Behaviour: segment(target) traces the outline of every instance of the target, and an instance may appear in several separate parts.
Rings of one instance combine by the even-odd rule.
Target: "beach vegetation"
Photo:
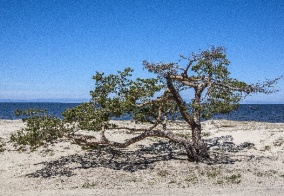
[[[52,141],[57,138],[65,136],[79,145],[92,148],[96,148],[99,145],[110,146],[118,148],[125,148],[146,138],[152,137],[159,138],[165,138],[184,147],[188,160],[195,161],[210,160],[207,146],[203,139],[201,123],[201,119],[210,119],[214,114],[227,113],[233,110],[237,110],[240,100],[253,93],[264,93],[268,94],[278,91],[273,87],[281,77],[266,81],[262,83],[248,84],[235,78],[230,77],[230,73],[228,69],[230,62],[227,58],[224,47],[217,47],[211,46],[208,50],[200,51],[186,56],[180,55],[180,62],[154,63],[143,61],[143,68],[149,72],[156,75],[154,78],[132,78],[133,68],[127,68],[114,74],[108,74],[97,72],[93,77],[95,84],[95,88],[90,92],[91,98],[88,103],[83,103],[75,108],[67,109],[63,114],[63,120],[45,115],[37,115],[30,113],[32,117],[27,119],[27,127],[19,132],[12,135],[11,139],[21,144],[26,144],[37,146]],[[121,142],[112,141],[107,136],[106,132],[114,130],[122,130],[137,131],[133,137]],[[187,124],[188,137],[181,136],[169,128],[169,121],[182,120]],[[136,128],[126,125],[119,125],[110,120],[114,118],[119,118],[126,115],[138,124],[143,124],[143,128]],[[67,124],[74,128],[92,131],[100,132],[100,138],[82,135],[74,134],[74,131],[68,131]]]
[[[214,168],[204,171],[201,172],[201,175],[206,175],[210,180],[210,178],[213,179],[217,178],[220,174],[221,176],[221,171],[222,171],[220,167],[216,168]]]
[[[271,146],[269,145],[265,145],[264,147],[264,151],[268,151],[271,150]]]
[[[184,180],[187,182],[194,184],[198,183],[198,177],[195,175],[191,175],[187,176]]]
[[[228,183],[237,184],[239,184],[241,181],[241,174],[233,174],[230,176],[226,177]]]
[[[97,184],[98,183],[94,182],[89,183],[91,182],[85,182],[82,186],[82,188],[89,189],[95,188],[97,185]]]
[[[169,175],[169,172],[166,170],[161,170],[157,172],[157,175],[161,177],[165,177]]]
[[[62,121],[58,118],[48,114],[48,111],[44,110],[34,109],[27,110],[18,110],[14,113],[19,116],[24,115],[23,121],[26,123],[26,127],[16,132],[11,135],[10,140],[17,143],[21,145],[28,145],[34,148],[50,143],[51,143],[59,138],[62,138],[68,129],[66,129]]]

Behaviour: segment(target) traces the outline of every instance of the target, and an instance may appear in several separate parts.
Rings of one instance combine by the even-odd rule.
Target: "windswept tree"
[[[251,93],[263,93],[267,94],[276,92],[273,85],[281,78],[265,81],[267,82],[253,84],[249,84],[230,77],[230,73],[227,68],[230,63],[226,56],[224,48],[211,46],[210,50],[202,51],[199,53],[192,53],[188,58],[181,55],[181,59],[188,62],[183,66],[181,66],[177,63],[150,63],[146,61],[143,62],[144,67],[150,72],[155,73],[162,80],[165,85],[166,90],[170,92],[171,98],[177,106],[184,121],[188,124],[191,129],[192,139],[192,152],[190,156],[195,160],[199,157],[206,157],[208,156],[206,144],[204,144],[201,135],[201,118],[207,119],[211,117],[215,114],[228,113],[233,110],[237,110],[240,100]],[[181,96],[180,91],[193,89],[194,95],[189,103],[185,102],[185,99]],[[190,99],[190,97],[186,97],[185,98]]]
[[[123,148],[149,137],[157,137],[166,138],[173,142],[184,146],[186,152],[189,160],[194,161],[198,161],[209,158],[208,149],[202,138],[201,118],[207,119],[218,113],[226,113],[238,109],[238,105],[241,99],[252,93],[271,93],[276,92],[274,85],[281,78],[278,78],[261,83],[249,84],[230,77],[230,73],[227,68],[230,62],[226,57],[225,51],[223,47],[212,47],[208,50],[202,51],[198,53],[192,53],[189,57],[181,56],[181,61],[177,63],[150,63],[144,60],[143,64],[144,68],[157,75],[157,77],[148,79],[138,78],[134,80],[131,77],[132,69],[128,68],[115,74],[106,75],[102,73],[97,72],[93,78],[95,81],[95,88],[91,93],[92,98],[90,102],[82,104],[72,109],[66,110],[63,114],[64,118],[63,123],[76,125],[80,129],[95,131],[100,131],[101,135],[101,139],[94,141],[89,141],[90,137],[74,135],[67,131],[65,126],[59,126],[64,127],[65,135],[78,143],[93,147],[100,145],[106,145]],[[147,123],[147,128],[139,128],[140,134],[121,143],[109,140],[104,133],[108,130],[117,129],[125,129],[136,130],[132,127],[119,127],[110,120],[114,117],[120,117],[126,114],[137,123]],[[188,125],[189,134],[192,138],[182,137],[175,133],[166,126],[169,119],[183,119]],[[180,94],[193,95],[193,97],[184,97]],[[184,91],[189,91],[194,93],[180,93]]]

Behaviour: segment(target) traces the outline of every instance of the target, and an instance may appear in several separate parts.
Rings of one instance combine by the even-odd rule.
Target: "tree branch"
[[[188,75],[188,71],[191,66],[195,60],[193,59],[188,61],[190,62],[188,63],[186,69],[185,68],[184,73],[187,77]]]
[[[136,105],[136,107],[140,108],[152,103],[160,102],[164,102],[164,101],[168,100],[167,94],[171,93],[170,92],[169,89],[166,89],[164,92],[164,93],[161,98],[155,99],[156,100],[152,100],[145,102],[144,102],[140,104]]]
[[[233,91],[243,92],[248,94],[252,93],[256,93],[260,92],[261,93],[265,93],[267,94],[276,92],[279,90],[269,89],[265,89],[267,88],[271,88],[276,82],[282,78],[282,76],[277,78],[276,78],[272,80],[268,80],[262,84],[256,83],[258,84],[246,85],[248,84],[243,84],[242,83],[243,87],[235,87],[236,85],[232,81],[233,86],[229,85],[219,82],[215,81],[216,82],[212,82],[211,86],[214,85],[221,86]],[[234,82],[237,83],[237,82],[238,81]]]
[[[195,83],[199,81],[202,80],[202,78],[188,77],[181,75],[169,75],[168,78],[176,80],[183,83],[184,84],[191,87],[195,87],[198,85]]]
[[[184,120],[190,125],[192,125],[192,123],[193,123],[191,119],[187,113],[186,111],[186,107],[184,103],[182,98],[179,93],[175,88],[172,82],[171,78],[168,77],[167,79],[166,77],[167,85],[172,94],[174,99],[176,102],[179,109]]]
[[[120,142],[111,141],[107,139],[104,135],[104,131],[102,131],[103,137],[101,141],[87,141],[87,140],[84,136],[80,136],[70,135],[69,137],[79,145],[84,145],[90,147],[96,147],[99,145],[107,145],[119,148],[125,148],[148,137],[159,137],[168,139],[173,142],[178,143],[184,146],[188,155],[190,159],[194,159],[195,155],[193,153],[193,143],[190,141],[182,137],[178,136],[172,132],[171,131],[153,130],[149,130],[144,132],[139,135],[120,143]]]

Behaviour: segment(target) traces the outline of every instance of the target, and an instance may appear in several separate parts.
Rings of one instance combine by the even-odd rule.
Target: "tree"
[[[201,132],[201,118],[206,119],[217,113],[227,113],[238,108],[239,101],[247,95],[254,93],[272,93],[277,91],[273,87],[280,78],[269,80],[263,83],[249,84],[230,77],[230,73],[227,68],[230,62],[226,57],[225,51],[223,47],[212,47],[208,50],[202,51],[198,53],[193,53],[188,57],[181,56],[181,61],[178,63],[150,63],[144,60],[143,64],[144,68],[158,76],[156,78],[142,79],[144,78],[131,79],[132,68],[128,68],[115,74],[105,75],[102,73],[97,72],[93,78],[95,81],[95,90],[90,92],[92,97],[89,103],[84,103],[74,108],[66,110],[63,114],[63,124],[69,124],[71,131],[66,131],[66,126],[61,126],[65,136],[71,139],[80,145],[85,145],[89,147],[95,147],[99,145],[106,145],[123,148],[149,137],[161,137],[182,145],[185,149],[189,160],[194,161],[198,161],[209,158],[207,147],[202,139]],[[111,118],[124,116],[122,115],[127,115],[137,123],[143,123],[147,122],[147,128],[139,128],[140,134],[121,143],[112,141],[107,138],[105,134],[106,130],[117,129],[124,129],[135,130],[134,128],[128,127],[119,127],[115,124],[110,123]],[[167,128],[168,120],[181,119],[185,121],[191,131],[191,139],[180,136]],[[89,140],[91,136],[75,135],[73,133],[77,128],[87,130],[96,131],[100,131],[101,136],[100,140],[92,141]],[[190,90],[193,89],[194,94],[192,100],[182,97],[181,92]],[[24,134],[22,131],[21,137],[22,139]],[[18,140],[15,136],[13,140]],[[46,123],[49,125],[53,123]]]
[[[157,74],[159,78],[163,79],[167,89],[170,93],[180,112],[182,117],[190,127],[192,132],[192,151],[189,157],[193,157],[194,160],[198,160],[201,157],[206,157],[208,156],[206,144],[205,145],[201,137],[201,125],[200,121],[201,117],[207,119],[218,113],[227,113],[238,108],[239,101],[247,95],[253,93],[263,93],[268,94],[278,91],[272,88],[273,86],[281,77],[272,80],[268,80],[262,84],[258,83],[250,85],[236,79],[229,77],[230,73],[227,68],[230,63],[226,56],[224,48],[211,46],[210,50],[202,51],[196,54],[192,53],[189,58],[181,55],[181,59],[189,61],[183,68],[176,63],[170,63],[166,64],[162,63],[153,64],[146,61],[143,62],[144,67],[149,71]],[[194,89],[194,96],[190,103],[187,104],[181,96],[180,91],[190,89]]]

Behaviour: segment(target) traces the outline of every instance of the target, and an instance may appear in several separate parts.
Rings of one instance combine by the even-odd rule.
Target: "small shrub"
[[[208,178],[216,178],[219,174],[220,176],[221,172],[220,168],[214,168],[214,169],[207,171],[206,175],[207,175]]]
[[[161,177],[165,177],[169,175],[168,171],[164,170],[159,170],[161,171],[158,171],[157,175]]]
[[[185,181],[192,183],[195,183],[193,184],[197,183],[198,179],[196,176],[189,176],[185,178]]]
[[[264,151],[267,151],[271,150],[271,146],[266,145],[265,147],[264,145]]]
[[[217,180],[216,184],[222,185],[223,183],[224,185],[224,181],[222,180]]]
[[[11,135],[10,140],[13,142],[15,142],[20,145],[29,145],[33,148],[35,148],[54,141],[59,138],[63,137],[63,136],[67,130],[64,126],[62,122],[59,118],[52,116],[50,116],[44,112],[43,114],[41,110],[39,110],[36,116],[36,111],[32,110],[33,111],[28,118],[24,119],[24,122],[26,122],[26,127],[22,129]],[[19,110],[18,109],[17,114],[21,114]],[[23,112],[23,114],[27,115],[27,113]]]
[[[276,170],[269,170],[267,171],[262,171],[264,172],[259,171],[255,173],[256,176],[261,177],[265,177],[266,176],[267,177],[272,176],[278,173]]]
[[[93,188],[97,186],[97,183],[93,182],[91,183],[87,182],[83,184],[82,187],[83,188],[90,189],[88,188]]]
[[[227,179],[227,182],[234,184],[239,184],[241,181],[241,174],[234,174],[230,176],[229,176],[225,179]]]

